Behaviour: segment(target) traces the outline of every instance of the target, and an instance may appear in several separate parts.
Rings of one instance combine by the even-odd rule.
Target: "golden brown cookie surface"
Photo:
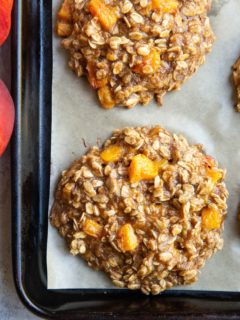
[[[160,127],[127,128],[115,131],[111,139],[107,140],[102,148],[95,147],[73,164],[70,169],[64,172],[56,190],[55,200],[51,214],[51,222],[66,240],[71,253],[83,257],[91,267],[101,270],[107,273],[115,285],[132,289],[140,289],[145,293],[157,294],[162,291],[173,286],[192,283],[197,280],[198,272],[208,258],[216,251],[222,248],[223,242],[222,236],[223,224],[226,213],[226,199],[228,194],[224,182],[224,171],[218,168],[216,161],[204,153],[200,145],[191,145],[181,136],[172,134]]]

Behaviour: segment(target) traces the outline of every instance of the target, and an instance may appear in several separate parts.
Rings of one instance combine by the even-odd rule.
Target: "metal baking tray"
[[[202,318],[209,319],[240,319],[240,293],[189,291],[172,290],[155,297],[143,295],[137,292],[116,289],[108,290],[93,289],[65,290],[47,290],[47,281],[46,253],[47,233],[50,166],[51,132],[51,91],[52,69],[52,4],[50,0],[16,0],[13,15],[12,56],[13,75],[12,80],[12,91],[16,107],[16,122],[12,144],[12,237],[13,271],[16,288],[20,298],[27,308],[39,316],[50,319],[129,319],[196,319]]]

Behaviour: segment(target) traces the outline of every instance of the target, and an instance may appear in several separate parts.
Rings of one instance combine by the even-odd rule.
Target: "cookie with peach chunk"
[[[198,279],[199,271],[207,259],[223,247],[223,231],[227,208],[226,202],[228,194],[224,181],[226,171],[219,167],[216,160],[205,153],[201,144],[192,145],[181,135],[173,134],[158,126],[151,128],[147,127],[127,128],[114,131],[112,136],[100,147],[94,147],[73,164],[68,170],[64,171],[57,187],[51,214],[51,223],[66,240],[70,253],[82,257],[92,268],[104,271],[117,287],[132,289],[139,289],[146,294],[157,294],[174,286],[194,283]]]
[[[78,77],[86,76],[91,87],[95,90],[102,108],[109,110],[116,106],[122,106],[130,109],[139,104],[146,105],[155,97],[157,104],[162,105],[163,96],[169,91],[179,89],[182,85],[205,61],[205,57],[211,50],[214,40],[214,35],[209,22],[208,13],[210,6],[210,0],[143,0],[139,1],[127,0],[118,1],[114,0],[64,0],[57,14],[56,32],[58,36],[62,38],[61,46],[69,52],[69,67],[75,72]]]

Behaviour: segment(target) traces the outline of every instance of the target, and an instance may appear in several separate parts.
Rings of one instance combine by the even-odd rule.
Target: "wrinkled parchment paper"
[[[50,208],[52,203],[54,190],[61,171],[65,169],[76,159],[88,150],[83,143],[83,138],[89,145],[95,145],[98,139],[102,142],[110,135],[113,129],[129,126],[150,125],[158,124],[176,133],[181,133],[192,143],[202,143],[209,154],[213,155],[219,162],[221,166],[227,169],[227,185],[230,195],[228,202],[229,207],[224,236],[225,240],[224,249],[216,254],[208,261],[202,270],[198,282],[186,289],[240,291],[240,224],[237,220],[237,211],[240,201],[240,115],[233,110],[233,89],[231,83],[231,66],[240,54],[240,0],[216,1],[211,14],[211,23],[217,38],[211,54],[207,56],[206,62],[192,78],[186,82],[180,91],[173,92],[165,96],[163,108],[159,108],[154,101],[147,107],[136,106],[132,111],[118,108],[108,111],[99,107],[95,94],[84,79],[79,79],[68,69],[66,52],[59,45],[60,40],[53,36],[53,73],[52,96],[52,138]],[[81,258],[70,255],[64,241],[49,223],[48,234],[47,254],[48,288],[52,289],[69,288],[108,288],[113,287],[110,281],[103,273],[91,270]],[[53,0],[53,18],[55,22],[55,13],[62,0]]]

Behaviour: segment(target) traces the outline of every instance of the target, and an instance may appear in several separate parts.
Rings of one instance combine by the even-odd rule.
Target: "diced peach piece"
[[[86,220],[83,226],[83,231],[88,235],[97,238],[101,237],[102,232],[103,228],[100,224],[95,221],[91,219],[86,219]]]
[[[142,63],[134,66],[133,71],[137,73],[144,73],[144,67],[147,66],[151,66],[152,70],[151,73],[157,72],[161,64],[161,60],[159,51],[155,48],[153,48],[149,54],[148,56],[143,57]]]
[[[115,105],[115,103],[113,99],[112,98],[110,90],[108,86],[103,86],[105,87],[101,87],[98,91],[98,96],[102,106],[106,109],[112,109]]]
[[[90,74],[89,72],[88,77],[89,82],[94,89],[97,89],[103,87],[108,83],[108,79],[106,78],[100,80],[96,79],[94,74],[92,73]]]
[[[207,177],[211,178],[212,182],[215,184],[220,180],[222,179],[223,175],[221,171],[219,169],[215,168],[208,168],[207,167],[206,172]]]
[[[154,161],[150,160],[149,158],[142,154],[137,154],[139,155],[134,156],[129,167],[129,174],[130,182],[133,183],[138,182],[142,180],[150,180],[155,178],[158,174],[158,169],[159,171],[158,164]]]
[[[220,213],[215,209],[208,207],[202,210],[202,224],[203,228],[205,228],[209,230],[217,229],[221,227],[222,219]]]
[[[62,5],[59,11],[58,12],[58,18],[67,22],[71,22],[72,20],[72,13],[71,9],[70,0],[65,0]]]
[[[102,151],[100,155],[103,161],[107,162],[114,162],[118,161],[121,157],[123,153],[123,148],[120,146],[115,145],[111,145],[103,151]]]
[[[6,148],[8,144],[11,137],[14,125],[15,115],[15,110],[13,101],[7,88],[3,82],[4,81],[0,80],[0,156],[2,155]]]
[[[133,228],[131,224],[127,223],[120,227],[120,228],[117,235],[118,237],[118,245],[122,252],[132,251],[136,249],[138,245],[138,240]]]
[[[106,78],[99,80],[93,77],[90,77],[89,75],[88,79],[91,85],[94,89],[97,89],[105,86],[106,84],[107,86],[108,80],[107,78]]]
[[[116,24],[118,17],[114,8],[106,5],[104,2],[104,0],[90,0],[88,7],[88,8],[90,12],[93,16],[98,18],[100,23],[102,26],[106,31],[110,31],[115,24]]]
[[[58,21],[56,25],[56,32],[58,36],[62,37],[66,37],[70,35],[72,31],[72,24],[66,22]]]
[[[158,50],[154,48],[155,49],[152,49],[149,55],[144,58],[145,65],[146,64],[152,66],[152,67],[155,73],[157,71],[160,66],[161,63],[160,54]]]
[[[175,13],[179,5],[179,1],[175,0],[152,0],[152,9],[155,9],[165,13]]]
[[[96,77],[95,67],[94,63],[90,62],[88,62],[87,67],[88,74],[88,78],[89,82],[94,89],[96,89],[100,88],[104,86],[108,83],[108,79],[106,78],[99,80]]]

